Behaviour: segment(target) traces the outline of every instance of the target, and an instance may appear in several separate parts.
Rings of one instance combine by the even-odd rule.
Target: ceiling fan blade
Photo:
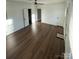
[[[38,1],[36,0],[35,0],[36,2]]]

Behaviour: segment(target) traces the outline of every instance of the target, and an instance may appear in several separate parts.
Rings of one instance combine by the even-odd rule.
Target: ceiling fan
[[[34,3],[36,5],[44,5],[44,3],[38,3],[37,0],[35,0]]]

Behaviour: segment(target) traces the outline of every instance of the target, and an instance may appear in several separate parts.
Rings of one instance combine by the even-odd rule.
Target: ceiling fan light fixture
[[[35,5],[37,5],[37,2],[35,2]]]
[[[35,0],[34,3],[34,5],[44,5],[44,3],[37,2],[37,0]]]
[[[33,4],[37,5],[37,3],[38,5],[37,0],[35,0],[35,3]]]

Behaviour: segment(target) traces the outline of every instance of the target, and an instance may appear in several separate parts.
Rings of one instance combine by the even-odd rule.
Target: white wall
[[[71,43],[70,41],[72,50],[73,59],[79,59],[79,6],[78,8],[79,4],[79,0],[73,0],[73,16],[72,14],[73,19],[72,17],[73,20],[71,20],[71,25],[69,25],[73,27],[70,29],[71,33],[70,31],[71,39],[70,37]]]
[[[42,22],[45,23],[51,24],[54,25],[58,25],[63,26],[64,22],[63,24],[64,20],[65,12],[65,4],[63,3],[59,3],[57,4],[53,4],[43,5],[41,6],[42,10]]]
[[[12,33],[24,27],[23,18],[23,9],[26,8],[26,9],[31,8],[31,4],[26,3],[22,2],[24,3],[20,2],[13,2],[7,1],[6,3],[7,17],[7,34],[6,32],[7,35]],[[26,24],[26,26],[29,24],[27,19]]]
[[[72,33],[71,35],[72,27],[71,29],[72,25],[72,14],[73,10],[72,12],[73,5],[73,1],[69,0],[68,0],[66,5],[67,5],[66,18],[64,25],[65,24],[64,28],[65,30],[64,29],[65,37],[65,59],[72,59],[72,54],[71,49],[72,43],[71,45],[72,41],[71,37]]]

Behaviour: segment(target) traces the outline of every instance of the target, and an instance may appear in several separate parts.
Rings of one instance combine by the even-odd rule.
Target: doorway
[[[28,9],[28,15],[29,25],[33,24],[32,23],[32,14],[31,9]]]
[[[37,16],[38,22],[41,22],[41,9],[37,9]]]

